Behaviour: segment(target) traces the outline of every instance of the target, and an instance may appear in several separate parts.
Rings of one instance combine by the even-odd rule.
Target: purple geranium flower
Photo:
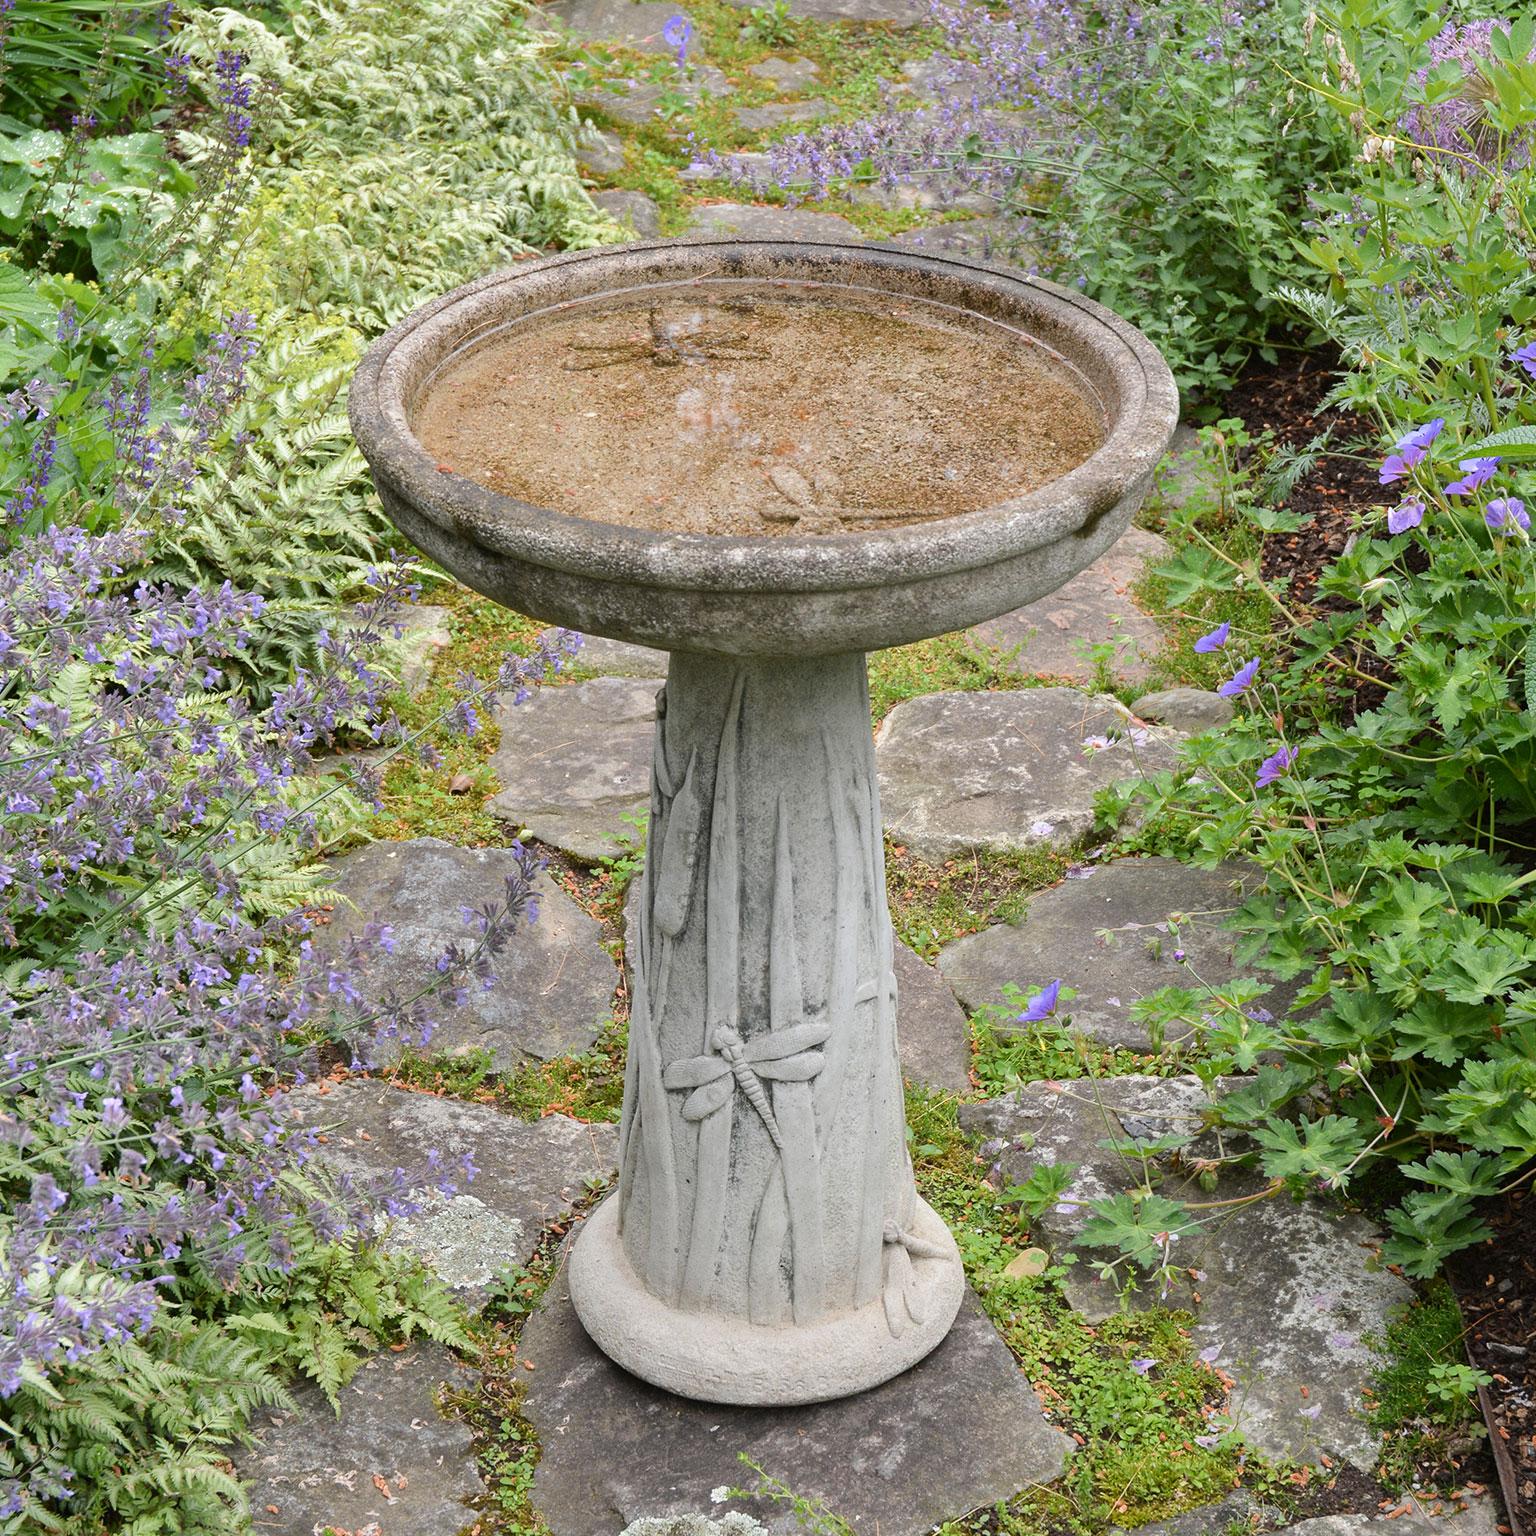
[[[1230,635],[1230,622],[1223,622],[1214,629],[1198,638],[1194,643],[1193,648],[1196,653],[1205,654],[1218,650],[1225,645]]]
[[[1509,496],[1496,498],[1489,501],[1485,510],[1485,522],[1490,529],[1502,529],[1511,523],[1528,532],[1532,523],[1521,498]]]
[[[1387,513],[1387,526],[1389,534],[1396,536],[1421,523],[1426,509],[1423,501],[1417,498],[1409,497]]]
[[[661,36],[674,53],[678,67],[682,68],[686,65],[688,52],[693,34],[692,22],[680,12],[670,16],[662,28]]]
[[[1526,344],[1511,354],[1511,359],[1525,371],[1532,379],[1536,379],[1536,342]]]
[[[1265,788],[1274,782],[1289,769],[1294,762],[1297,754],[1294,748],[1284,745],[1262,762],[1255,780],[1255,788]]]
[[[1232,677],[1220,685],[1217,691],[1222,697],[1236,697],[1242,695],[1252,686],[1259,669],[1260,663],[1256,657],[1244,664]]]
[[[1445,420],[1442,416],[1414,429],[1400,438],[1394,446],[1394,450],[1384,461],[1379,472],[1380,484],[1390,484],[1403,477],[1426,457],[1428,449],[1444,428]]]
[[[1057,1009],[1062,981],[1058,979],[1051,982],[1031,999],[1027,1007],[1018,1017],[1020,1022],[1040,1022],[1054,1015]]]
[[[1154,1357],[1138,1357],[1130,1362],[1131,1369],[1140,1376],[1145,1376],[1158,1363]]]
[[[1471,494],[1489,481],[1495,473],[1500,460],[1500,456],[1486,456],[1461,460],[1458,467],[1465,472],[1462,478],[1447,484],[1445,491],[1447,495],[1461,496]]]

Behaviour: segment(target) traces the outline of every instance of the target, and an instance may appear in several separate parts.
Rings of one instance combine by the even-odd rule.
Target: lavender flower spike
[[[1220,685],[1217,691],[1222,697],[1237,697],[1247,692],[1253,684],[1261,664],[1256,657],[1247,662],[1229,679]]]

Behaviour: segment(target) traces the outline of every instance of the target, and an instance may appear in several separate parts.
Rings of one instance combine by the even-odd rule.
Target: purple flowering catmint
[[[1246,693],[1252,686],[1260,668],[1259,658],[1253,658],[1243,664],[1233,676],[1220,684],[1217,691],[1222,697],[1237,697]]]
[[[1458,467],[1463,471],[1463,475],[1445,486],[1445,494],[1452,496],[1465,496],[1473,494],[1494,477],[1501,460],[1499,455],[1468,458],[1460,461]]]
[[[244,53],[226,49],[218,53],[214,69],[217,98],[223,110],[226,139],[233,147],[244,148],[249,146],[253,124],[250,109],[254,94],[254,82],[245,73],[248,58]]]
[[[1193,643],[1193,649],[1196,653],[1203,654],[1213,653],[1224,647],[1230,637],[1231,627],[1230,622],[1224,621],[1213,629],[1200,637]]]

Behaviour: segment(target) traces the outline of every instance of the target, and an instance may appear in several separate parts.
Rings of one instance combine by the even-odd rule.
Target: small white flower
[[[712,1489],[709,1496],[712,1504],[723,1504],[730,1497],[730,1488],[723,1485]]]

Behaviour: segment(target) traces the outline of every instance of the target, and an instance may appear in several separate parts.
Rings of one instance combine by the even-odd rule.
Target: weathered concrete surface
[[[927,1088],[965,1093],[969,1086],[970,1050],[966,1016],[943,977],[906,945],[897,940],[895,948],[895,971],[898,989],[897,1010],[898,1045],[904,1077]]]
[[[497,1070],[508,1071],[530,1057],[544,1059],[589,1048],[610,1011],[617,975],[600,943],[601,929],[547,875],[537,881],[538,919],[520,928],[497,960],[491,988],[472,987],[462,1007],[436,1006],[439,1025],[429,1044],[433,1050],[461,1053],[474,1049],[490,1050]],[[333,950],[371,921],[390,925],[394,952],[380,955],[370,977],[379,995],[392,988],[402,997],[412,996],[435,977],[437,960],[451,943],[470,950],[476,940],[475,930],[463,921],[462,909],[476,910],[504,898],[506,879],[517,867],[506,849],[456,847],[433,837],[403,843],[377,842],[331,860],[339,902],[315,935],[316,946]]]
[[[1241,972],[1233,957],[1236,936],[1222,925],[1260,881],[1255,866],[1231,863],[1206,871],[1169,858],[1123,859],[1083,869],[1079,875],[1032,897],[1020,923],[995,925],[943,948],[937,964],[962,1004],[970,1010],[1003,1003],[1003,987],[1011,982],[1026,994],[1058,978],[1079,994],[1061,1008],[1074,1030],[1109,1044],[1144,1051],[1153,1047],[1147,1027],[1130,1016],[1134,1003],[1163,987],[1221,986]],[[1277,1012],[1272,993],[1265,1001]]]
[[[495,712],[502,739],[490,765],[503,788],[488,804],[492,813],[530,832],[537,840],[587,862],[613,856],[636,831],[626,816],[643,816],[648,809],[656,692],[663,686],[660,676],[644,679],[600,677],[583,683],[538,690],[520,706],[502,698]]]
[[[665,676],[668,658],[666,652],[599,636],[585,635],[580,647],[571,658],[570,665],[605,676],[657,679]],[[550,629],[540,633],[539,642],[548,642],[558,631]]]
[[[935,1524],[1059,1475],[1070,1442],[1044,1419],[1028,1382],[973,1298],[968,1298],[948,1338],[926,1359],[892,1382],[840,1402],[789,1409],[741,1409],[689,1402],[650,1387],[615,1367],[587,1338],[569,1303],[562,1273],[525,1329],[519,1357],[533,1365],[524,1408],[543,1445],[532,1502],[556,1536],[607,1536],[641,1516],[696,1514],[720,1518],[724,1510],[710,1500],[713,1489],[750,1483],[739,1452],[852,1523],[856,1530],[888,1536],[920,1536]],[[729,1504],[728,1509],[757,1517],[776,1536],[798,1531],[793,1516],[765,1499]]]
[[[898,704],[880,728],[877,753],[881,796],[887,834],[925,858],[937,860],[977,847],[1007,852],[1036,847],[1071,848],[1095,829],[1094,799],[1099,789],[1173,765],[1176,755],[1172,734],[1133,725],[1121,707],[1072,688],[1036,688],[988,693],[943,692]]]
[[[897,980],[897,1026],[898,1046],[904,1078],[927,1088],[960,1093],[969,1089],[970,1045],[967,1015],[941,974],[898,938],[894,948],[894,969]],[[622,916],[626,938],[634,932],[638,909],[639,881],[634,881],[628,890]]]
[[[423,1178],[434,1153],[455,1177],[457,1192],[449,1198],[427,1189],[422,1210],[400,1218],[379,1218],[392,1244],[418,1254],[453,1289],[482,1302],[488,1286],[501,1273],[530,1259],[544,1225],[568,1214],[585,1193],[588,1182],[616,1174],[617,1130],[613,1125],[587,1124],[559,1114],[524,1123],[489,1106],[396,1088],[384,1081],[356,1079],[336,1084],[323,1083],[294,1093],[288,1101],[297,1120],[307,1127],[326,1127],[325,1160],[340,1172],[367,1178],[405,1170],[408,1179]],[[466,1182],[457,1174],[466,1156],[478,1171]]]
[[[731,203],[698,205],[685,232],[691,235],[726,235],[752,239],[857,240],[860,234],[852,224],[838,216],[797,208]]]
[[[749,1516],[727,1513],[717,1520],[698,1515],[647,1517],[632,1521],[619,1536],[766,1536],[763,1526]]]
[[[1046,675],[1084,683],[1094,680],[1094,668],[1083,652],[1088,644],[1115,644],[1118,648],[1113,673],[1135,683],[1149,675],[1149,661],[1162,644],[1159,626],[1136,606],[1129,591],[1148,563],[1167,554],[1169,548],[1163,538],[1133,526],[1103,555],[1046,598],[974,627],[970,634],[979,641],[1005,651],[1017,650],[1007,669],[1023,675]]]
[[[1235,707],[1232,701],[1215,692],[1189,687],[1179,686],[1145,694],[1132,703],[1132,712],[1142,719],[1162,724],[1186,733],[1195,734],[1220,727],[1230,722],[1235,716]]]
[[[659,209],[653,200],[641,192],[621,189],[615,189],[593,193],[592,202],[620,223],[630,226],[640,238],[654,237],[660,233]],[[628,647],[634,650],[644,649],[637,647]],[[607,642],[616,645],[622,642]]]
[[[387,1536],[456,1536],[474,1516],[466,1501],[485,1492],[475,1468],[468,1427],[442,1417],[434,1400],[441,1384],[463,1391],[473,1388],[475,1376],[436,1343],[414,1343],[401,1353],[385,1352],[366,1362],[342,1393],[339,1420],[317,1387],[307,1383],[294,1393],[298,1411],[260,1410],[254,1418],[254,1443],[233,1453],[238,1475],[252,1483],[253,1530],[263,1536],[311,1536],[327,1528]]]
[[[1381,1233],[1363,1217],[1317,1201],[1295,1202],[1287,1194],[1272,1195],[1259,1174],[1238,1169],[1222,1172],[1213,1191],[1201,1189],[1193,1176],[1201,1160],[1217,1157],[1222,1149],[1215,1135],[1201,1130],[1203,1093],[1196,1080],[1135,1077],[1059,1084],[1031,1083],[998,1101],[961,1107],[961,1124],[980,1136],[996,1164],[992,1177],[1004,1187],[1021,1180],[1038,1164],[1075,1164],[1077,1173],[1059,1205],[1035,1223],[1032,1234],[1062,1253],[1088,1217],[1088,1202],[1142,1186],[1142,1158],[1098,1145],[1103,1139],[1182,1142],[1181,1162],[1169,1170],[1154,1161],[1149,1183],[1170,1198],[1202,1202],[1205,1211],[1226,1213],[1178,1239],[1175,1261],[1183,1278],[1170,1300],[1195,1311],[1195,1348],[1219,1347],[1218,1365],[1233,1378],[1232,1419],[1251,1445],[1271,1456],[1313,1460],[1324,1453],[1370,1470],[1376,1462],[1376,1438],[1362,1414],[1362,1401],[1378,1363],[1367,1342],[1413,1294],[1406,1282],[1374,1262]],[[1101,1253],[1080,1260],[1067,1284],[1068,1299],[1092,1321],[1118,1311],[1117,1282],[1098,1278],[1094,1261],[1109,1257]],[[1140,1302],[1154,1299],[1143,1284]]]

